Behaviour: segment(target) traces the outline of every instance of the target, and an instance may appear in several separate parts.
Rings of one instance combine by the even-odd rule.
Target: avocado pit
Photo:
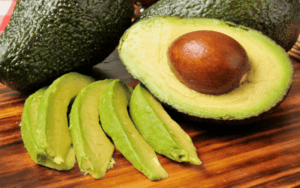
[[[183,83],[190,88],[198,92],[206,94],[218,95],[226,93],[232,90],[247,81],[248,72],[250,68],[246,51],[236,40],[229,36],[219,32],[208,30],[202,30],[200,31],[194,31],[183,35],[179,37],[172,43],[168,49],[169,64],[176,77]]]

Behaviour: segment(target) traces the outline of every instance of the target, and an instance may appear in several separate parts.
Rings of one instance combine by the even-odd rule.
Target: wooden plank
[[[29,96],[12,90],[0,84],[0,187],[120,187],[124,188],[139,187],[244,187],[293,187],[300,186],[300,106],[300,62],[292,58],[295,70],[294,81],[290,92],[285,100],[273,113],[257,122],[242,128],[233,127],[219,128],[211,128],[205,125],[185,119],[184,117],[172,112],[172,116],[191,137],[197,148],[197,152],[203,163],[199,166],[183,163],[178,163],[158,154],[159,159],[163,166],[169,174],[169,178],[159,181],[152,182],[134,168],[122,155],[117,149],[114,155],[116,163],[113,169],[108,170],[106,176],[99,180],[95,180],[89,175],[84,175],[79,169],[77,163],[71,171],[62,172],[37,165],[30,159],[22,141],[19,126],[25,99]],[[89,73],[101,79],[108,77],[113,78],[120,78],[128,84],[133,86],[137,83],[127,71],[118,58],[116,51],[105,62],[94,67],[94,69]]]

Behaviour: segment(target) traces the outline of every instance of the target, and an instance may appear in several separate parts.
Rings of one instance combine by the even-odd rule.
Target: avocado
[[[155,152],[139,133],[132,121],[127,110],[131,94],[131,90],[129,87],[119,80],[114,80],[106,89],[103,93],[100,99],[99,105],[100,119],[103,129],[107,135],[111,137],[116,147],[131,164],[138,170],[145,175],[148,179],[153,180],[158,180],[163,179],[168,177],[168,175],[164,168],[161,165]]]
[[[36,90],[44,85],[48,85],[55,79],[68,72],[82,70],[83,68],[90,67],[103,61],[108,55],[114,51],[118,44],[120,37],[128,27],[132,25],[131,18],[134,12],[133,7],[133,0],[122,0],[116,1],[106,0],[84,1],[80,0],[72,1],[48,0],[43,1],[17,0],[14,11],[8,24],[0,37],[0,82],[15,90],[27,92]]]
[[[243,25],[260,31],[275,41],[287,51],[291,49],[296,42],[300,31],[300,4],[298,0],[246,0],[242,1],[230,0],[192,0],[194,1],[186,0],[160,0],[141,13],[141,15],[135,21],[156,16],[172,16],[184,18],[207,18],[220,19],[220,20],[232,22],[238,25]]]
[[[126,31],[120,41],[118,50],[120,58],[131,74],[142,82],[159,101],[194,119],[205,120],[230,124],[240,124],[249,123],[262,117],[262,114],[269,113],[282,102],[288,92],[293,80],[293,66],[286,52],[272,40],[258,31],[231,23],[227,23],[220,20],[203,18],[184,18],[163,16],[165,17],[154,17],[142,20],[136,23]],[[169,61],[168,54],[168,50],[173,41],[185,34],[191,31],[208,30],[220,32],[235,39],[246,51],[250,68],[246,82],[238,87],[227,93],[218,95],[204,94],[189,88],[178,79],[172,70]]]
[[[37,108],[36,122],[37,126],[36,131],[36,141],[39,148],[42,152],[37,154],[42,158],[46,158],[52,161],[51,162],[56,164],[55,169],[60,170],[68,170],[74,167],[75,161],[75,152],[73,147],[68,125],[68,120],[67,115],[68,107],[72,99],[85,87],[95,81],[92,77],[80,74],[75,72],[71,72],[64,75],[56,79],[48,88],[41,97],[38,103]]]
[[[70,163],[64,166],[63,166],[54,162],[51,156],[47,155],[46,151],[38,145],[37,136],[40,133],[36,130],[38,130],[37,119],[37,113],[38,115],[37,108],[38,104],[41,98],[45,92],[47,88],[48,87],[43,87],[28,97],[25,102],[20,125],[21,130],[21,134],[24,145],[29,155],[33,161],[37,164],[48,167],[53,169],[64,170],[68,170],[70,167],[67,166],[71,166],[75,163],[73,159],[68,162]]]
[[[49,158],[47,156],[44,150],[39,147],[36,140],[36,137],[38,133],[37,130],[37,123],[36,119],[37,115],[37,106],[40,99],[44,93],[46,91],[47,87],[43,87],[28,97],[25,102],[20,125],[22,139],[25,147],[28,152],[29,155],[33,161],[37,164],[38,164],[52,168],[58,169],[61,167],[55,163]]]
[[[114,159],[112,157],[114,150],[114,146],[104,133],[99,122],[99,101],[102,94],[105,89],[113,80],[108,79],[104,80],[97,81],[83,88],[80,92],[76,97],[74,102],[72,105],[70,115],[70,129],[71,137],[75,151],[78,164],[82,172],[91,174],[95,179],[99,179],[103,177],[108,169],[112,167],[114,163]]]
[[[195,146],[194,146],[192,141],[188,134],[174,121],[164,109],[162,105],[155,99],[151,93],[139,83],[133,91],[130,101],[130,114],[133,121],[136,127],[140,133],[143,137],[154,150],[158,153],[164,155],[169,158],[175,161],[180,162],[189,162],[193,164],[200,165],[201,163],[197,155]]]

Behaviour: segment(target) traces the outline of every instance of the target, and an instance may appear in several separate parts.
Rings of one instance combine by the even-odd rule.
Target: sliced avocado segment
[[[41,149],[37,144],[36,138],[37,134],[37,124],[36,120],[37,112],[37,106],[39,101],[41,97],[44,93],[46,91],[47,87],[45,87],[40,89],[28,97],[25,102],[20,125],[21,127],[21,133],[25,148],[27,149],[28,153],[33,161],[37,164],[38,164],[49,167],[50,168],[58,168],[58,165],[52,162],[52,160],[48,159],[44,150]]]
[[[161,0],[156,3],[141,13],[137,20],[160,16],[172,16],[184,18],[203,18],[220,19],[220,20],[232,22],[239,25],[243,25],[254,29],[260,31],[275,41],[287,51],[291,49],[296,42],[300,31],[300,5],[299,1],[295,0],[243,0],[243,2],[232,0],[204,0]]]
[[[36,137],[37,133],[36,134],[37,125],[36,120],[37,110],[37,106],[39,101],[41,97],[44,93],[46,91],[47,87],[45,87],[40,89],[28,97],[25,102],[20,125],[22,139],[24,143],[24,145],[33,161],[38,164],[40,163],[39,160],[38,153],[43,153],[43,150],[37,151],[40,149],[37,145],[35,137]]]
[[[93,83],[87,86],[83,89],[80,92],[76,97],[71,109],[70,116],[70,131],[73,144],[75,151],[78,164],[81,171],[91,174],[95,179],[99,179],[103,177],[108,169],[112,167],[115,162],[112,157],[114,150],[114,146],[107,137],[103,131],[99,122],[99,101],[102,94],[105,89],[113,80],[101,80]]]
[[[72,144],[71,138],[68,125],[68,120],[67,116],[68,106],[70,102],[80,91],[82,89],[91,83],[96,81],[91,77],[74,72],[71,72],[60,77],[53,82],[45,92],[41,98],[38,104],[37,111],[37,143],[41,148],[44,152],[38,154],[42,157],[51,159],[53,163],[57,164],[58,170],[68,170],[74,167],[75,161],[75,152],[71,144]]]
[[[136,127],[140,133],[143,137],[156,152],[166,156],[171,159],[180,162],[190,162],[194,164],[200,165],[201,163],[197,155],[195,146],[194,146],[192,141],[188,134],[174,121],[164,109],[162,105],[154,98],[152,94],[147,91],[141,84],[138,84],[133,91],[130,101],[130,114],[133,121]]]
[[[100,119],[103,129],[112,139],[116,147],[123,155],[134,167],[145,175],[148,179],[153,180],[158,180],[163,179],[168,177],[167,173],[161,165],[155,152],[148,144],[143,138],[135,127],[128,113],[127,108],[129,104],[131,93],[130,89],[125,84],[118,80],[116,80],[111,83],[103,93],[100,100],[99,107],[100,115]]]
[[[46,90],[48,88],[46,87],[40,89],[33,94],[28,97],[25,102],[20,125],[21,127],[21,133],[25,148],[27,149],[28,153],[33,161],[37,164],[45,166],[50,168],[57,169],[62,169],[61,166],[53,162],[52,158],[46,154],[45,150],[44,150],[38,145],[37,138],[38,133],[37,130],[37,107],[40,100],[40,99]]]
[[[272,40],[259,32],[248,28],[238,26],[232,23],[228,23],[218,20],[212,19],[165,17],[153,17],[139,21],[125,32],[120,42],[119,49],[120,58],[131,74],[142,82],[150,91],[154,96],[162,102],[185,114],[202,119],[216,120],[220,122],[229,122],[233,120],[238,123],[249,123],[245,119],[253,119],[253,117],[259,117],[275,107],[284,99],[288,92],[293,80],[293,66],[286,52]],[[169,66],[167,51],[173,41],[183,34],[199,30],[210,30],[223,33],[233,38],[241,44],[247,53],[249,60],[250,69],[248,75],[248,81],[230,92],[220,95],[209,95],[194,91],[179,81]]]

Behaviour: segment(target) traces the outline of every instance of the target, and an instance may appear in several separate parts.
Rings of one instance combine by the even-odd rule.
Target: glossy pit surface
[[[246,51],[244,49],[236,40],[229,36],[219,32],[206,30],[199,31],[196,31],[185,34],[177,38],[171,45],[168,50],[169,61],[171,68],[179,80],[185,84],[185,85],[194,90],[206,94],[210,94],[217,95],[229,92],[230,91],[246,81],[247,75],[250,68]]]

